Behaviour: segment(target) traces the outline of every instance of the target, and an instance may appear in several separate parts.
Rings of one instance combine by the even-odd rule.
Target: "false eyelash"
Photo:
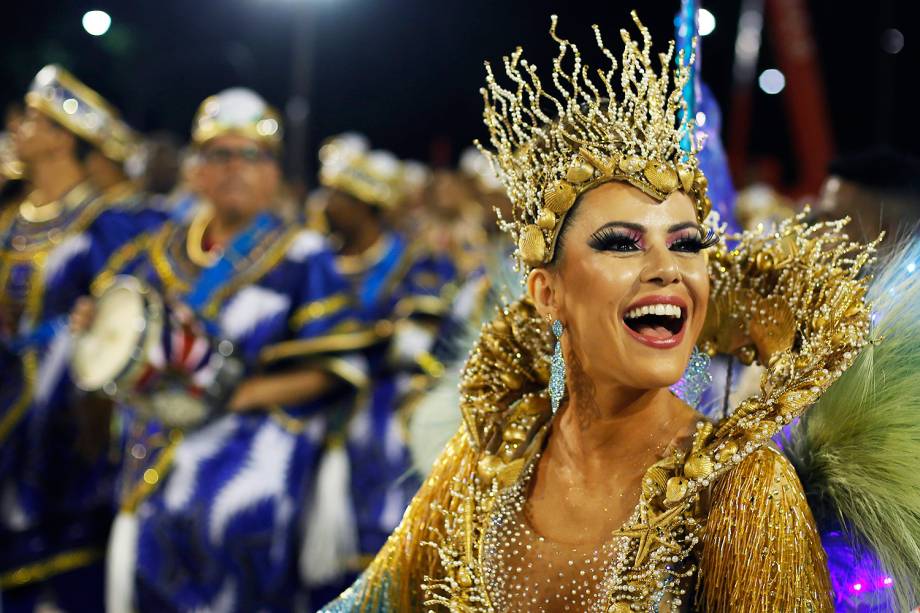
[[[610,227],[606,227],[594,233],[590,238],[589,245],[596,250],[601,251],[608,251],[627,252],[638,248],[639,242],[639,237],[637,233],[633,232],[624,232],[623,230]]]
[[[700,226],[701,235],[704,234],[703,230],[705,229],[705,238],[702,239],[701,244],[701,249],[706,249],[715,245],[720,242],[720,237],[712,227]]]
[[[705,238],[698,238],[703,235],[704,226],[699,226],[700,235],[693,237],[683,237],[673,242],[669,247],[682,246],[683,248],[677,250],[689,253],[697,253],[716,244],[719,240],[718,236],[712,228],[705,229],[706,233]]]

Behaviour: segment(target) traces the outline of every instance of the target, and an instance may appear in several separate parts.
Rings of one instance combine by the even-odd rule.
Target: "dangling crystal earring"
[[[565,385],[566,367],[562,350],[561,339],[564,332],[563,323],[557,319],[552,322],[552,331],[557,340],[554,348],[554,352],[551,361],[551,370],[549,384],[549,391],[553,415],[558,411],[562,398],[565,392]]]
[[[710,386],[712,382],[712,377],[710,369],[710,356],[694,346],[687,368],[683,376],[671,389],[673,393],[694,408],[698,408],[705,392]]]

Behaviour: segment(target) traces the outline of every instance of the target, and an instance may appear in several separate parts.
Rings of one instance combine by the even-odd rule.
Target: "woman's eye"
[[[689,237],[679,238],[670,244],[670,249],[673,251],[693,253],[699,253],[703,248],[703,241],[697,236]]]
[[[697,253],[715,244],[719,238],[713,233],[709,233],[705,239],[698,233],[692,231],[678,237],[669,244],[669,249],[680,252],[691,253]]]
[[[640,246],[638,237],[620,232],[614,231],[601,231],[592,236],[590,242],[590,246],[596,250],[601,251],[630,252],[639,250]]]

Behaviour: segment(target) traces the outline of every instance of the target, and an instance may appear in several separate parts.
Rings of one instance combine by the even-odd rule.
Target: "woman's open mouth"
[[[687,307],[678,299],[669,298],[646,299],[628,308],[623,318],[624,325],[632,337],[650,347],[663,349],[673,347],[679,344],[683,339],[687,314]]]

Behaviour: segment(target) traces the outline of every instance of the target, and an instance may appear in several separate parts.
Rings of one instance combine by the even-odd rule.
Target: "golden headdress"
[[[276,153],[280,150],[282,142],[282,125],[279,113],[260,96],[251,90],[238,87],[228,89],[207,98],[201,103],[193,121],[192,134],[192,141],[198,148],[214,138],[227,134],[237,134],[256,141],[263,144]]]
[[[688,79],[688,63],[693,61],[680,55],[675,69],[671,66],[675,45],[672,41],[666,54],[659,54],[660,70],[656,71],[651,63],[651,36],[633,12],[633,18],[642,35],[642,47],[621,29],[625,47],[620,64],[619,90],[614,80],[618,62],[605,45],[597,26],[592,26],[598,46],[610,63],[610,68],[592,75],[575,44],[556,36],[556,17],[552,16],[550,33],[559,46],[551,77],[553,93],[545,89],[535,67],[524,59],[520,48],[504,59],[504,69],[514,86],[508,90],[497,82],[490,64],[486,62],[487,86],[481,90],[485,102],[484,117],[494,152],[480,146],[505,186],[513,205],[513,219],[500,222],[518,246],[517,257],[525,270],[551,261],[556,239],[566,215],[580,194],[607,181],[625,181],[661,202],[678,189],[688,194],[694,203],[698,220],[702,223],[712,207],[707,193],[707,180],[699,170],[693,120],[681,112],[685,107],[681,92]],[[681,148],[682,141],[690,143],[688,149]]]
[[[387,152],[378,150],[370,151],[367,140],[357,133],[346,133],[328,139],[320,149],[319,154],[321,165],[319,176],[320,182],[323,186],[340,190],[368,204],[388,209],[393,208],[403,200],[405,193],[406,172],[403,164],[394,156]]]
[[[119,118],[119,113],[103,97],[80,81],[65,69],[56,65],[48,65],[41,69],[35,77],[25,98],[27,105],[41,112],[96,147],[107,157],[117,162],[124,162],[136,152],[140,140],[134,131]]]

